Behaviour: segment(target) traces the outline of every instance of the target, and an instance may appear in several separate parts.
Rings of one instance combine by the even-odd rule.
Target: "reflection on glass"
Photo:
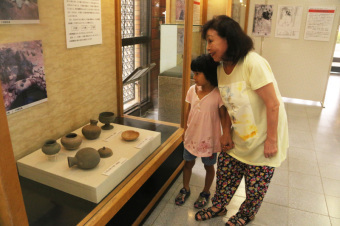
[[[161,26],[160,64],[160,73],[158,81],[158,105],[159,103],[158,119],[162,121],[166,121],[180,124],[181,118],[182,83],[184,42],[184,24],[165,24]],[[205,53],[205,41],[201,39],[201,25],[194,25],[193,28],[192,53],[191,55],[192,59],[204,53]],[[195,81],[191,80],[191,85],[193,85]]]

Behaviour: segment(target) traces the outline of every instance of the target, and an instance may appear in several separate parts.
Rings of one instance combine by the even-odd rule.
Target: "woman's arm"
[[[220,139],[222,150],[229,150],[235,147],[231,137],[231,120],[225,106],[221,106],[219,109],[219,114],[221,122],[222,128],[223,133]]]
[[[266,106],[267,122],[267,136],[266,140],[264,144],[264,154],[266,158],[273,157],[277,152],[278,151],[277,146],[277,128],[278,124],[279,108],[280,104],[277,98],[274,87],[273,83],[270,83],[254,91],[262,98]]]

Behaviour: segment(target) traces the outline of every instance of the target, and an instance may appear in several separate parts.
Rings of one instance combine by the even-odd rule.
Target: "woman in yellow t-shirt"
[[[215,61],[220,63],[217,73],[219,90],[223,101],[229,113],[229,119],[226,126],[231,131],[224,131],[221,140],[222,150],[218,158],[218,165],[216,175],[216,191],[212,200],[212,206],[197,212],[195,216],[196,220],[201,221],[227,214],[226,208],[236,191],[243,177],[245,178],[246,199],[240,207],[238,212],[228,220],[227,225],[245,225],[254,218],[261,205],[276,167],[280,166],[281,162],[285,160],[287,149],[289,145],[287,119],[283,101],[271,68],[267,61],[253,50],[253,40],[245,34],[237,22],[226,16],[222,15],[216,17],[209,21],[203,26],[202,37],[207,40],[207,50]]]

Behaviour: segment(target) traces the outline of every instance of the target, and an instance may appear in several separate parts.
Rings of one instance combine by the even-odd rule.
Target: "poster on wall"
[[[252,35],[257,36],[262,36],[267,37],[265,36],[270,36],[271,32],[272,21],[273,9],[273,5],[257,4],[255,6],[255,10],[253,24]]]
[[[304,39],[307,40],[325,41],[329,41],[332,29],[335,12],[335,7],[309,7],[307,17]]]
[[[194,3],[193,10],[193,24],[195,25],[199,25],[201,24],[200,15],[201,15],[200,10],[201,12],[200,4],[200,0],[194,0],[193,5]]]
[[[0,24],[35,24],[39,23],[39,18],[38,5],[37,0],[0,0]]]
[[[75,0],[64,0],[65,16],[66,38],[67,44],[67,48],[72,48],[91,45],[102,44],[102,36],[101,13],[101,0],[81,0],[83,1]]]
[[[276,27],[275,33],[275,37],[283,38],[298,39],[299,39],[300,30],[302,15],[302,11],[303,7],[301,6],[285,6],[279,5],[278,8]]]
[[[0,77],[3,96],[7,115],[11,114],[46,101],[47,101],[47,94],[44,67],[42,43],[40,39],[35,41],[4,44],[0,44]]]
[[[176,21],[184,21],[185,5],[185,0],[176,0]]]

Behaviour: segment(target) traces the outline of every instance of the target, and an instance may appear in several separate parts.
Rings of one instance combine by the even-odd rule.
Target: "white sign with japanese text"
[[[102,44],[102,37],[101,14],[101,0],[64,0],[65,16],[66,38],[67,44],[67,48],[71,48],[91,45]]]

